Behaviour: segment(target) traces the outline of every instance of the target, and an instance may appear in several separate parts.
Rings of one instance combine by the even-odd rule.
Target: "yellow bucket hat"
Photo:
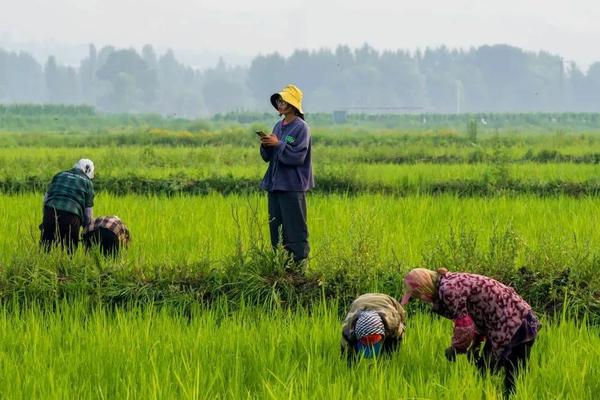
[[[276,101],[279,97],[286,102],[294,107],[303,115],[302,102],[303,94],[301,90],[296,86],[292,84],[286,86],[278,93],[273,94],[270,98],[271,103],[275,109],[278,109]]]

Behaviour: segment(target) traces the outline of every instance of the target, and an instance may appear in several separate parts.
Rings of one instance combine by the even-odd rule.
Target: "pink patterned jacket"
[[[501,357],[506,350],[510,351],[511,340],[531,312],[531,306],[511,288],[491,278],[479,275],[466,273],[447,273],[440,278],[438,289],[438,296],[433,305],[433,311],[454,321],[454,329],[452,343],[457,352],[465,352],[472,345],[477,344],[486,337],[489,341],[496,357]]]

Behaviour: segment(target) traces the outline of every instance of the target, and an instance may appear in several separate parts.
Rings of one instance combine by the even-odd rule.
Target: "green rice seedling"
[[[422,314],[411,314],[402,348],[391,357],[373,361],[364,360],[350,368],[339,355],[340,319],[336,312],[337,306],[324,304],[311,312],[246,307],[231,313],[224,304],[207,309],[196,308],[190,317],[182,317],[176,309],[151,307],[109,311],[101,308],[89,309],[83,302],[56,304],[55,310],[49,312],[37,307],[2,309],[0,318],[3,334],[0,340],[0,387],[7,398],[261,398],[354,398],[359,399],[398,398],[500,398],[500,377],[481,378],[463,356],[454,363],[447,363],[442,352],[449,342],[451,327],[449,322]],[[598,332],[584,323],[577,324],[569,319],[556,323],[546,322],[535,345],[528,373],[519,377],[516,399],[592,399],[599,389]]]
[[[48,258],[38,247],[41,195],[0,196],[0,217],[5,221],[0,240],[0,280],[3,286],[3,296],[58,298],[83,294],[104,302],[120,302],[128,299],[185,302],[208,300],[223,294],[236,299],[252,291],[287,302],[296,299],[317,299],[321,296],[348,299],[367,290],[383,290],[398,296],[402,290],[402,274],[415,266],[445,267],[455,271],[468,271],[490,275],[516,287],[533,305],[551,312],[561,309],[565,294],[574,299],[572,305],[583,311],[593,311],[594,319],[600,314],[598,269],[600,234],[597,230],[598,205],[594,198],[577,199],[568,197],[541,198],[528,196],[483,198],[463,198],[452,196],[411,196],[402,198],[380,195],[344,196],[309,195],[309,225],[312,250],[307,280],[290,277],[270,249],[265,199],[262,195],[239,196],[118,196],[99,194],[96,199],[96,215],[117,214],[125,221],[132,233],[132,244],[118,259],[106,259],[79,251],[71,258],[57,251]]]

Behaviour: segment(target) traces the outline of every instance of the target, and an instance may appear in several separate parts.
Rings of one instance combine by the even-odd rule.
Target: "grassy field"
[[[245,194],[258,191],[258,184],[267,166],[257,155],[257,149],[227,146],[217,147],[186,148],[148,147],[48,148],[0,149],[0,191],[6,193],[43,192],[54,174],[71,166],[71,161],[84,157],[93,159],[97,167],[96,188],[100,191],[106,191],[122,195],[133,193],[142,194],[206,194],[212,192]],[[421,162],[395,163],[361,160],[368,150],[352,151],[344,147],[322,148],[316,147],[314,168],[317,186],[316,193],[385,193],[402,195],[424,193],[450,193],[460,195],[494,196],[500,194],[532,194],[544,196],[561,194],[575,196],[600,194],[600,164],[591,161],[586,163],[521,161],[500,159],[493,162],[464,163],[458,162]]]
[[[153,308],[107,311],[97,307],[92,311],[83,303],[57,304],[57,311],[48,313],[35,307],[17,311],[5,308],[0,311],[0,324],[3,333],[0,342],[0,385],[4,398],[24,399],[37,398],[184,398],[329,399],[367,399],[400,398],[439,399],[443,398],[488,399],[500,398],[501,381],[497,377],[481,379],[462,356],[453,364],[446,361],[442,353],[450,341],[451,324],[447,321],[418,314],[411,315],[402,349],[392,357],[374,362],[365,361],[350,369],[339,355],[340,320],[335,307],[322,306],[310,313],[300,310],[293,312],[244,308],[231,313],[224,304],[207,310],[196,309],[190,317],[179,316],[174,310]],[[600,389],[600,337],[596,330],[568,319],[554,323],[545,322],[533,351],[529,373],[519,379],[516,399],[593,399]]]
[[[434,194],[448,193],[466,196],[490,196],[509,194],[596,196],[600,193],[599,167],[600,161],[600,134],[593,131],[585,133],[482,133],[476,140],[459,131],[409,131],[364,127],[347,129],[326,126],[314,128],[314,167],[317,183],[316,191],[323,193],[383,193],[399,195],[426,193]],[[97,167],[96,189],[119,194],[206,194],[211,192],[245,194],[257,191],[257,184],[265,170],[265,165],[258,155],[254,126],[230,125],[217,129],[192,131],[157,128],[133,128],[105,133],[0,133],[0,193],[43,192],[53,174],[70,166],[74,160],[84,157],[93,159]]]
[[[314,116],[314,167],[318,188],[308,199],[311,258],[305,275],[288,272],[284,254],[270,250],[265,195],[256,189],[266,166],[257,154],[255,128],[270,128],[273,115],[225,115],[209,121],[170,120],[154,116],[103,116],[86,107],[0,107],[0,245],[0,393],[2,398],[409,398],[499,398],[500,378],[480,378],[464,359],[452,365],[442,357],[452,332],[450,322],[429,315],[422,306],[410,305],[406,340],[398,355],[349,368],[339,356],[340,323],[345,308],[355,296],[371,290],[401,296],[403,273],[417,266],[484,273],[515,287],[542,317],[544,325],[533,351],[530,373],[518,382],[518,399],[594,399],[600,388],[600,274],[600,178],[600,135],[595,124],[599,115],[490,115],[474,134],[465,128],[468,121],[482,116],[426,116],[381,117],[356,116],[346,125],[333,125],[326,115]],[[51,177],[83,157],[93,158],[97,167],[95,215],[117,214],[128,224],[133,238],[130,248],[114,260],[78,250],[72,257],[58,251],[42,254],[38,245],[43,193]]]
[[[98,179],[131,175],[152,178],[167,178],[180,175],[189,177],[226,176],[261,178],[266,165],[258,155],[258,148],[235,147],[227,145],[219,147],[184,148],[135,146],[131,147],[63,148],[28,148],[22,152],[9,148],[0,148],[0,179],[33,177],[51,178],[55,172],[72,166],[67,161],[85,156],[94,160],[97,165]],[[503,162],[478,163],[460,162],[451,159],[451,152],[440,152],[439,157],[449,157],[448,162],[431,162],[421,161],[415,156],[414,162],[391,162],[366,149],[351,147],[314,147],[315,172],[321,174],[345,173],[357,179],[371,179],[384,173],[383,182],[393,182],[390,177],[397,176],[433,180],[434,175],[442,179],[479,179],[482,175],[501,164],[507,168],[509,177],[520,180],[533,179],[559,179],[579,181],[597,177],[600,168],[597,162],[581,163],[559,162],[548,162],[540,163],[529,160],[507,160]],[[432,151],[428,156],[435,157]],[[401,155],[399,150],[396,155]]]
[[[487,274],[514,285],[539,309],[560,309],[565,295],[572,296],[571,304],[585,310],[593,310],[595,320],[600,310],[600,282],[596,272],[600,264],[599,202],[594,198],[555,197],[551,198],[525,197],[462,198],[454,196],[414,196],[399,198],[383,195],[342,196],[338,195],[311,195],[308,200],[312,253],[309,271],[328,296],[346,299],[367,290],[385,290],[400,296],[402,274],[415,266],[444,267]],[[198,290],[201,298],[224,294],[237,283],[236,298],[259,285],[261,292],[269,294],[275,281],[286,287],[289,282],[281,282],[281,262],[270,257],[265,195],[233,196],[121,196],[98,194],[96,215],[117,214],[129,225],[133,239],[130,249],[117,260],[100,260],[80,252],[73,259],[56,254],[51,261],[37,248],[38,226],[41,219],[41,193],[0,197],[0,216],[5,222],[5,234],[0,237],[0,282],[4,282],[5,294],[25,294],[54,299],[63,291],[91,293],[108,289],[98,282],[106,273],[115,271],[120,277],[110,290],[122,290],[135,297],[152,296],[162,287],[175,285],[174,296],[178,296],[186,284]],[[318,299],[322,293],[316,289],[311,292],[291,284],[298,294]],[[65,279],[52,283],[57,276]]]
[[[373,253],[374,259],[385,264],[397,261],[405,266],[421,264],[434,244],[450,238],[450,232],[471,232],[477,243],[476,250],[484,253],[489,251],[489,240],[499,228],[503,232],[509,225],[519,237],[519,241],[528,251],[516,254],[515,265],[525,265],[530,252],[550,243],[563,247],[565,251],[575,248],[600,248],[600,202],[593,198],[575,199],[564,197],[546,199],[537,197],[461,198],[453,196],[413,196],[398,198],[382,195],[342,196],[313,195],[308,198],[311,239],[315,252],[312,264],[316,268],[329,257],[342,257],[352,254],[355,243],[367,239],[377,251]],[[115,196],[104,193],[96,197],[95,214],[100,215],[118,214],[131,228],[133,240],[131,247],[124,256],[126,261],[141,265],[147,264],[173,265],[207,259],[216,262],[235,252],[238,240],[247,249],[253,242],[259,245],[269,239],[265,195],[236,196],[224,196],[216,194],[201,197],[187,196],[168,197],[156,196]],[[38,226],[41,221],[41,193],[0,197],[0,217],[4,222],[5,234],[0,237],[0,262],[6,263],[10,259],[35,250],[38,238]]]

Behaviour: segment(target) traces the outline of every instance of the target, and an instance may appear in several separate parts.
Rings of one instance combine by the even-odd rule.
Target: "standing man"
[[[274,249],[282,241],[283,247],[289,252],[296,264],[302,270],[305,266],[305,261],[308,257],[310,249],[308,239],[306,199],[306,192],[314,187],[311,159],[311,141],[310,128],[304,120],[302,105],[303,94],[299,88],[294,85],[288,85],[280,92],[272,95],[270,99],[271,103],[283,118],[276,123],[271,134],[261,136],[260,153],[264,161],[270,163],[261,184],[261,188],[268,191],[268,207],[271,242]]]
[[[99,246],[100,250],[104,256],[116,256],[121,249],[129,244],[130,240],[130,234],[127,227],[118,216],[106,216],[97,218],[84,228],[83,239],[85,248],[88,250],[95,245]]]
[[[54,176],[44,197],[43,221],[40,226],[41,234],[41,244],[45,250],[49,251],[52,245],[58,243],[70,253],[78,246],[81,225],[85,226],[92,220],[94,193],[92,181],[95,169],[92,161],[88,159],[81,159],[69,170],[61,172]]]

